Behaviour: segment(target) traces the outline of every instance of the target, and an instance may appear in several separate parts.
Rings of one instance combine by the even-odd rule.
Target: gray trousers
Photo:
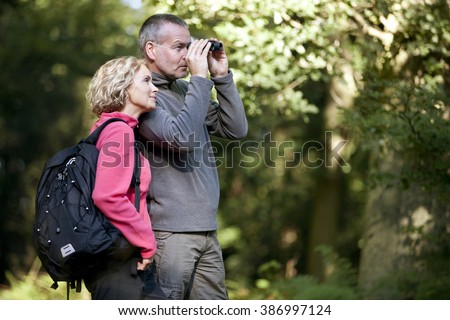
[[[228,299],[227,289],[225,283],[225,270],[222,256],[222,252],[218,240],[216,231],[205,232],[177,233],[158,231],[154,231],[157,242],[157,251],[155,258],[157,277],[162,290],[169,299],[180,300],[224,300]]]

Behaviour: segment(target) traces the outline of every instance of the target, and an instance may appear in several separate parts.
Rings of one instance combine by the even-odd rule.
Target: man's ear
[[[154,51],[156,45],[151,41],[148,41],[145,45],[145,52],[147,57],[150,61],[154,61],[155,60]]]

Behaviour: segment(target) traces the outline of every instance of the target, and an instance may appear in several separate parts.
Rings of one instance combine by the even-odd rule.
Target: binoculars
[[[207,41],[211,43],[210,51],[222,51],[223,47],[223,44],[221,42],[215,41]]]
[[[223,47],[223,44],[221,42],[209,40],[208,42],[211,43],[211,47],[210,47],[209,51],[222,51]],[[187,48],[189,48],[190,44],[189,45],[188,43]]]

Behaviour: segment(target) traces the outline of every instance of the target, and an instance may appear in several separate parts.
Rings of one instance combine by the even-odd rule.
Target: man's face
[[[153,51],[154,57],[154,62],[152,65],[152,71],[160,74],[172,79],[184,78],[187,74],[187,65],[186,61],[187,47],[191,41],[191,38],[189,30],[181,26],[167,22],[160,31],[164,36],[161,43],[154,43],[154,47]]]

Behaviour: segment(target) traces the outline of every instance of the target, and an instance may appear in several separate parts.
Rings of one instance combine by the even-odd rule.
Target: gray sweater
[[[140,133],[146,146],[147,154],[151,168],[152,178],[148,200],[153,229],[159,231],[182,232],[212,231],[218,229],[217,214],[220,192],[217,170],[209,134],[234,140],[240,139],[246,136],[248,127],[243,104],[233,80],[233,76],[230,71],[226,77],[208,79],[192,75],[189,82],[182,80],[171,81],[158,74],[153,73],[153,82],[159,89],[157,96],[157,109],[141,116]],[[214,85],[217,92],[217,101],[211,101],[211,93]]]

